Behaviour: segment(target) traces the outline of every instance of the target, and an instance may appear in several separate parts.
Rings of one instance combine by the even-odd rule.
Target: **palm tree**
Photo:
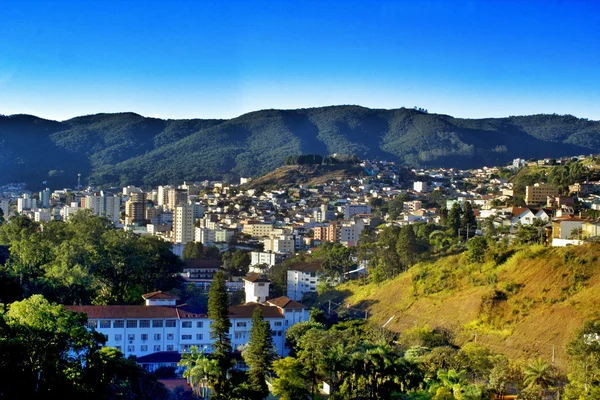
[[[181,360],[178,365],[186,368],[182,376],[186,378],[192,389],[195,394],[203,399],[207,398],[209,390],[211,378],[213,378],[218,371],[218,364],[217,360],[208,358],[205,354],[203,348],[200,352],[197,346],[192,346],[189,352],[183,353]]]
[[[539,393],[541,397],[545,392],[553,383],[554,378],[553,376],[552,367],[547,362],[540,358],[539,358],[529,364],[524,368],[524,383],[528,389],[532,389],[536,387],[539,388]]]

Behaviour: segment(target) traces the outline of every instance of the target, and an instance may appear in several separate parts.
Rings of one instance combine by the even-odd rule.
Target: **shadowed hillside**
[[[77,173],[82,173],[84,182],[100,186],[117,185],[153,185],[203,179],[235,179],[240,176],[258,176],[281,166],[285,156],[309,153],[325,155],[334,153],[355,154],[359,157],[392,160],[412,166],[436,166],[465,168],[503,164],[517,157],[526,158],[556,157],[600,152],[600,122],[576,118],[572,116],[542,115],[474,120],[454,118],[446,115],[430,114],[410,109],[371,109],[355,106],[332,106],[318,108],[291,110],[266,110],[249,113],[229,120],[165,120],[143,117],[133,113],[91,115],[60,122],[44,120],[36,117],[20,115],[0,117],[0,183],[24,181],[36,187],[49,180],[49,186],[73,185]]]

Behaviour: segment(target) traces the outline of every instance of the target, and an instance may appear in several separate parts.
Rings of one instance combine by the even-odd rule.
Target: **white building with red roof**
[[[186,352],[192,346],[203,348],[208,352],[212,351],[212,340],[210,336],[210,327],[211,321],[206,314],[185,305],[176,305],[177,296],[162,292],[154,292],[143,295],[146,305],[73,306],[65,306],[66,310],[88,314],[88,327],[106,335],[106,346],[117,348],[127,357],[131,355],[141,357],[160,352]],[[231,322],[230,337],[233,350],[238,350],[248,342],[251,325],[251,317],[255,308],[260,307],[263,311],[264,319],[269,322],[275,347],[280,356],[285,357],[289,351],[285,344],[285,335],[288,328],[298,322],[307,321],[309,317],[309,308],[284,296],[261,303],[249,303],[229,308],[229,317]]]

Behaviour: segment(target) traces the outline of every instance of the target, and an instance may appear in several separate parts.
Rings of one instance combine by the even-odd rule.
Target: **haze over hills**
[[[391,160],[417,167],[453,167],[464,168],[504,164],[515,158],[537,158],[596,153],[600,153],[600,122],[581,119],[568,115],[540,115],[478,119],[462,119],[440,114],[430,114],[411,109],[371,109],[358,106],[332,106],[308,109],[255,111],[229,120],[191,119],[183,120],[166,120],[143,117],[133,113],[101,114],[79,117],[61,122],[47,120],[27,115],[0,116],[0,184],[11,182],[25,182],[37,189],[45,180],[50,187],[73,187],[78,173],[82,173],[82,182],[98,186],[127,185],[154,185],[180,182],[187,180],[219,179],[261,175],[282,165],[285,156],[306,153],[326,155],[334,153],[356,154],[360,158]]]

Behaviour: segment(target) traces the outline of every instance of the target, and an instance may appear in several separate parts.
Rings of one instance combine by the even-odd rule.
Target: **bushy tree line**
[[[159,290],[168,290],[177,286],[176,273],[181,270],[180,260],[172,253],[170,244],[154,237],[141,237],[130,232],[114,229],[110,221],[104,218],[94,216],[86,210],[73,215],[68,222],[56,221],[40,224],[22,216],[15,217],[0,226],[0,243],[8,252],[8,258],[0,267],[0,287],[7,288],[1,294],[3,302],[9,302],[36,294],[43,294],[47,299],[64,304],[138,304],[143,293]]]
[[[34,295],[26,300],[14,302],[0,311],[0,395],[1,399],[98,399],[165,400],[170,398],[167,389],[133,360],[124,359],[121,352],[114,348],[102,347],[106,340],[104,336],[94,331],[88,331],[86,327],[87,315],[66,311],[62,305],[50,304],[42,295]]]

